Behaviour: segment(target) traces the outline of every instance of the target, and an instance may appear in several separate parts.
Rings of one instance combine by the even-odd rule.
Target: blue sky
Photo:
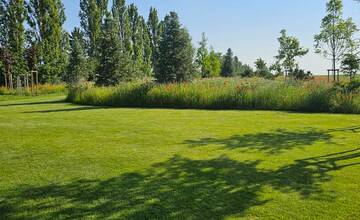
[[[309,54],[299,60],[302,68],[312,71],[317,74],[324,74],[326,69],[330,66],[330,62],[319,55],[315,54],[313,48],[313,35],[319,32],[320,22],[325,13],[326,0],[127,0],[128,4],[135,3],[138,7],[141,14],[147,18],[149,9],[152,6],[157,8],[161,17],[170,11],[175,11],[179,14],[182,24],[187,27],[193,39],[194,45],[199,41],[202,31],[206,33],[210,44],[217,51],[224,52],[230,47],[243,63],[252,65],[255,60],[260,57],[266,60],[269,64],[274,62],[274,56],[276,55],[278,46],[277,38],[281,29],[287,29],[289,35],[293,35],[299,38],[303,46],[310,49]],[[63,0],[66,10],[67,19],[65,27],[70,32],[73,27],[79,25],[79,0]],[[352,17],[355,23],[360,27],[360,5],[351,0],[344,0],[344,17]]]

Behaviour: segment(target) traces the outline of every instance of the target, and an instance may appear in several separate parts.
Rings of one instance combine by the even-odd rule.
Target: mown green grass
[[[305,114],[264,111],[223,111],[111,108],[80,106],[61,102],[65,97],[44,96],[15,100],[0,101],[0,219],[202,219],[360,219],[360,115]]]

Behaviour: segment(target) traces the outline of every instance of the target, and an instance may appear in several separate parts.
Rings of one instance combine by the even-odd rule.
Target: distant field
[[[0,101],[0,219],[155,219],[360,219],[360,145],[359,141],[360,115],[305,114],[265,111],[224,111],[111,108],[80,106],[61,102],[65,97],[48,96],[16,100]]]

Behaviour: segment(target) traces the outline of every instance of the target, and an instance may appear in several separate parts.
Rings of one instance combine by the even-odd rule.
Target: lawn
[[[30,98],[0,98],[0,219],[139,219],[355,219],[360,219],[360,115],[308,114],[267,111],[222,111],[110,108],[72,105],[62,101],[65,97],[52,95]]]

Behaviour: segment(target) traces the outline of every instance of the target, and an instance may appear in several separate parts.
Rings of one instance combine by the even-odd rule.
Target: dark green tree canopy
[[[232,48],[229,48],[223,59],[223,64],[221,74],[224,77],[229,77],[233,76],[234,71],[233,58],[233,53],[231,49]]]
[[[270,78],[272,77],[272,75],[265,61],[261,58],[260,58],[256,60],[254,64],[255,64],[256,72],[255,70],[255,75],[259,77]]]
[[[179,82],[186,81],[190,80],[193,76],[193,61],[194,51],[191,43],[191,39],[187,30],[181,26],[178,15],[174,12],[170,12],[165,18],[163,24],[163,30],[160,41],[159,46],[159,61],[157,69],[158,71],[155,75],[158,82]]]
[[[124,52],[120,39],[118,22],[109,14],[105,19],[102,29],[102,33],[100,41],[99,58],[99,65],[96,70],[96,84],[104,86],[117,85],[119,82],[128,80],[131,78],[136,77],[132,63],[127,53]]]
[[[341,67],[342,71],[349,75],[351,79],[355,78],[355,77],[357,73],[360,69],[360,58],[357,54],[351,53],[349,53],[344,55],[344,59],[342,60]]]
[[[71,47],[71,51],[67,73],[65,80],[70,84],[73,85],[77,85],[87,80],[88,76],[87,64],[84,35],[79,28],[75,28],[72,33],[70,43]]]

